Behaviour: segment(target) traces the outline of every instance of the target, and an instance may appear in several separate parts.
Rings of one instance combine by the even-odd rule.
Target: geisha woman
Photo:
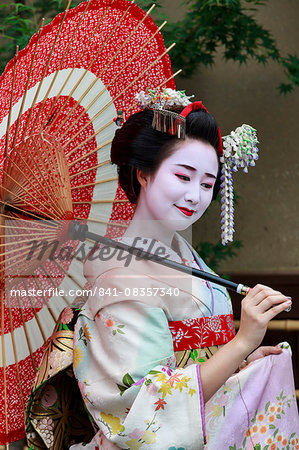
[[[290,353],[279,347],[259,347],[270,320],[291,305],[291,300],[279,292],[262,285],[255,286],[242,301],[240,328],[235,335],[230,298],[226,289],[215,284],[159,266],[154,262],[135,258],[127,265],[111,251],[111,257],[102,261],[94,255],[85,261],[85,275],[94,289],[75,320],[73,355],[73,373],[80,392],[73,390],[73,396],[81,395],[93,429],[81,444],[75,431],[65,427],[63,440],[56,435],[47,437],[34,416],[38,402],[33,399],[29,408],[27,433],[34,448],[68,448],[54,442],[68,442],[71,449],[197,449],[266,449],[299,448],[299,422],[295,396]],[[119,181],[129,200],[136,204],[135,214],[121,240],[188,266],[210,271],[202,259],[178,233],[198,221],[217,194],[221,183],[226,182],[220,172],[223,161],[223,146],[218,124],[201,102],[192,102],[183,95],[168,91],[163,103],[163,111],[155,109],[156,101],[151,98],[144,110],[131,116],[117,132],[112,144],[111,159],[118,167]],[[60,389],[61,381],[45,386],[40,398]],[[35,432],[45,441],[37,446],[34,436]],[[47,417],[47,406],[44,401],[43,418]],[[223,234],[231,232],[224,223]],[[139,100],[143,103],[146,95],[142,94]],[[62,419],[67,424],[68,416]]]

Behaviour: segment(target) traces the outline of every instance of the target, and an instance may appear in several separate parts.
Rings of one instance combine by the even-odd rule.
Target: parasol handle
[[[189,267],[176,262],[153,254],[140,249],[105,237],[89,231],[88,229],[88,225],[79,223],[75,221],[71,221],[68,226],[67,235],[68,239],[84,241],[88,238],[92,240],[117,249],[126,251],[140,258],[153,261],[164,266],[178,270],[185,273],[191,274],[202,279],[219,285],[245,296],[247,295],[251,288],[245,285],[236,283],[213,274],[194,268]]]

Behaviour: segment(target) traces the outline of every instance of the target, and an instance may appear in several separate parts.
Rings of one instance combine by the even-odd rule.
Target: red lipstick
[[[191,216],[193,215],[195,211],[193,210],[189,210],[188,208],[180,207],[176,205],[175,205],[177,208],[187,216]]]

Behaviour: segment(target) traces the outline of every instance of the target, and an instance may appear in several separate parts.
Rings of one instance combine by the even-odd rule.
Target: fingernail
[[[292,300],[292,297],[286,296],[287,299]]]

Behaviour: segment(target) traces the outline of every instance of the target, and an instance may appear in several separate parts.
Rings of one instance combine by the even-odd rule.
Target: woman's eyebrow
[[[177,166],[185,168],[192,171],[196,171],[197,170],[193,167],[188,165],[182,164],[175,164],[175,166]],[[205,173],[205,175],[211,178],[215,179],[218,178],[214,175],[210,173]]]
[[[196,171],[197,170],[193,167],[188,165],[182,164],[174,164],[177,166],[185,168],[192,171]]]

